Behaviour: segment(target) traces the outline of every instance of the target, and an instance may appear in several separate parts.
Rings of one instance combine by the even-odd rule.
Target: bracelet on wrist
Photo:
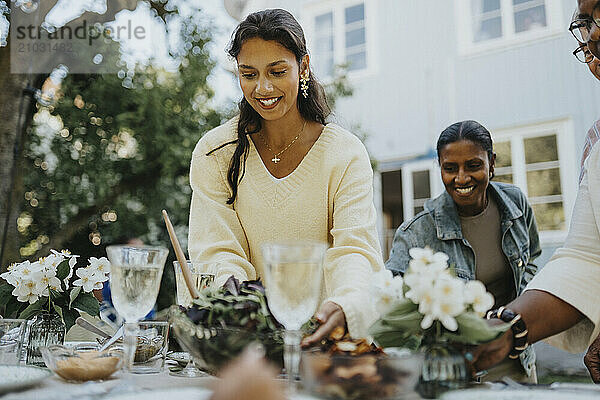
[[[518,314],[511,310],[503,306],[497,309],[489,311],[486,316],[487,319],[496,318],[510,324],[511,330],[513,334],[513,342],[511,350],[509,353],[509,358],[513,359],[517,359],[522,352],[529,346],[528,339],[528,331],[525,323],[520,314]]]

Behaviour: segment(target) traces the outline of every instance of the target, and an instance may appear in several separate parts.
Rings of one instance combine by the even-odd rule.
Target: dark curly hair
[[[293,53],[299,66],[304,56],[308,54],[303,30],[294,17],[287,11],[280,9],[269,9],[249,14],[245,20],[240,23],[234,31],[227,51],[231,57],[237,58],[245,41],[254,38],[258,38],[268,41],[275,41]],[[249,149],[249,140],[247,135],[259,132],[262,127],[262,117],[257,113],[243,96],[238,105],[240,113],[237,129],[237,139],[231,142],[226,143],[210,151],[207,155],[221,148],[231,144],[236,144],[236,148],[230,162],[227,179],[232,191],[232,196],[227,200],[227,204],[233,204],[237,196],[238,185],[244,175],[246,161]],[[311,71],[309,71],[309,95],[305,99],[298,90],[297,104],[300,114],[304,120],[317,122],[324,125],[331,111],[326,99],[324,90]]]

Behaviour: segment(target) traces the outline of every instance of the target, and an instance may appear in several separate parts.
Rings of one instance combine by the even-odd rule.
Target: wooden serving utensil
[[[163,216],[175,254],[181,268],[184,279],[187,287],[193,300],[199,297],[199,294],[195,284],[193,281],[190,269],[189,269],[187,264],[186,257],[181,247],[177,238],[172,224],[166,211],[163,208],[162,212]]]

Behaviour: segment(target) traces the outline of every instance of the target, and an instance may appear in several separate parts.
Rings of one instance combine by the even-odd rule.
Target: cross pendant
[[[281,159],[276,156],[271,160],[271,161],[276,164],[277,163],[281,160]]]

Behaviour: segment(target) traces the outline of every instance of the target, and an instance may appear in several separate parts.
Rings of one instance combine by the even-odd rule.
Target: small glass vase
[[[418,393],[424,398],[431,399],[437,398],[446,391],[458,389],[466,387],[469,381],[469,374],[466,361],[461,351],[448,342],[443,340],[437,340],[429,343],[424,343],[422,347],[424,358],[421,375],[417,389]]]
[[[44,367],[45,365],[39,348],[54,344],[63,344],[65,335],[65,325],[60,316],[56,313],[46,313],[39,314],[33,319],[29,329],[29,340],[27,346],[27,364]]]

